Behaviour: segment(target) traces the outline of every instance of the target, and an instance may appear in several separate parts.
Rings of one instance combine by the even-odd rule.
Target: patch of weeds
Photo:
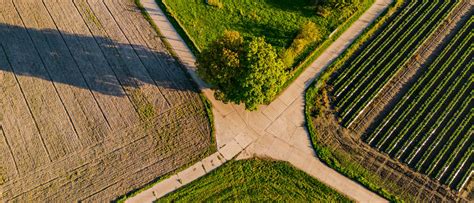
[[[148,99],[140,90],[141,89],[136,89],[130,90],[132,88],[128,88],[130,93],[130,98],[135,106],[140,119],[147,124],[151,123],[152,119],[156,117],[156,112],[154,107],[152,103],[150,103]],[[149,128],[150,126],[145,125]]]
[[[97,18],[93,12],[89,7],[90,6],[84,5],[87,3],[83,2],[80,2],[79,5],[81,7],[84,9],[86,16],[86,18],[90,20],[92,22],[98,27],[101,28],[102,26],[100,22]]]

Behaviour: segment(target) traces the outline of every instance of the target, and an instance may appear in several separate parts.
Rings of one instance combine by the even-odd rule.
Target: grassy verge
[[[323,17],[316,15],[315,8],[308,5],[308,1],[304,0],[286,0],[280,1],[272,0],[264,1],[260,0],[254,1],[243,1],[235,2],[228,0],[221,0],[225,8],[218,8],[210,6],[204,4],[204,1],[188,1],[183,5],[176,1],[156,0],[157,3],[191,50],[196,55],[200,53],[200,49],[203,48],[213,40],[220,36],[225,29],[231,29],[239,31],[244,37],[263,36],[276,48],[279,53],[283,53],[290,44],[298,32],[302,24],[308,21],[315,22],[322,35],[320,41],[309,44],[307,48],[295,58],[294,64],[288,71],[289,78],[285,83],[280,93],[282,92],[318,57],[373,4],[375,0],[362,0],[360,9],[347,18],[341,18],[342,12],[339,13],[335,11],[328,17]],[[190,27],[194,29],[185,29]]]
[[[131,191],[124,195],[117,198],[114,202],[125,202],[125,200],[134,196],[152,187],[163,180],[164,180],[179,172],[184,170],[189,167],[195,163],[188,163],[174,170],[167,173],[167,175],[161,176],[153,180],[149,183],[142,187],[135,190]],[[210,101],[206,98],[202,92],[200,92],[199,95],[203,103],[208,119],[211,133],[210,132],[211,139],[210,147],[207,153],[203,154],[203,158],[217,151],[216,141],[215,140],[215,136],[214,119],[212,111],[212,105]],[[144,8],[140,1],[141,0],[135,0],[135,5],[139,8],[141,12],[144,17],[158,34],[165,45],[170,54],[174,57],[177,62],[179,59],[169,43],[162,35],[156,25],[151,19],[151,18]],[[185,68],[180,64],[179,64],[185,73],[196,89],[199,89],[197,84],[193,81]]]
[[[265,201],[304,202],[312,201],[319,202],[350,202],[350,200],[303,172],[296,169],[285,162],[257,159],[252,159],[248,160],[231,161],[201,178],[162,198],[157,202],[205,202],[240,201],[242,202]]]
[[[212,104],[208,99],[203,93],[200,93],[200,97],[204,104],[205,109],[207,114],[210,125],[211,137],[211,144],[208,155],[209,155],[217,151],[217,146],[216,142],[215,133],[214,119],[212,109]]]
[[[327,165],[348,177],[357,181],[369,189],[393,202],[398,202],[402,200],[396,196],[391,192],[379,185],[384,181],[381,177],[367,170],[356,162],[350,159],[350,155],[329,147],[323,146],[318,138],[318,134],[313,122],[312,114],[322,107],[318,101],[321,100],[321,92],[332,75],[352,55],[357,52],[357,50],[377,32],[397,9],[400,8],[403,2],[400,0],[396,0],[369,28],[365,30],[363,34],[358,37],[351,46],[328,67],[311,86],[306,92],[306,96],[305,114],[307,127],[312,141],[313,146],[319,158]]]

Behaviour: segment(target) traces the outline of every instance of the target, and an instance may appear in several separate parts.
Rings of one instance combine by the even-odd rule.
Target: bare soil
[[[209,152],[211,144],[210,126],[204,106],[194,85],[166,49],[160,38],[144,18],[132,0],[21,0],[0,0],[0,201],[110,201],[184,165],[191,163],[203,157]]]

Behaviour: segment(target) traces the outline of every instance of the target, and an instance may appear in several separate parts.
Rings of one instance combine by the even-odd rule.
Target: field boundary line
[[[57,87],[57,85],[53,80],[51,76],[51,73],[47,66],[42,57],[39,53],[40,53],[37,46],[34,41],[31,35],[31,34],[26,27],[26,25],[22,16],[17,7],[14,0],[12,0],[12,4],[15,9],[22,24],[22,27],[26,30],[24,30],[35,50],[36,54],[40,60],[42,65],[46,72],[48,76],[49,82],[51,82],[53,88],[55,93],[61,104],[61,106],[68,118],[69,124],[72,128],[74,132],[75,137],[78,139],[79,144],[81,148],[83,147],[81,142],[79,141],[81,140],[77,131],[76,127],[73,122],[70,113],[67,109],[62,97],[61,96]]]
[[[5,55],[7,62],[8,63],[13,74],[16,82],[19,88],[25,103],[27,104],[29,114],[34,122],[36,128],[38,132],[40,140],[41,140],[43,148],[47,154],[48,156],[49,161],[52,162],[52,159],[49,151],[47,147],[46,146],[44,139],[39,127],[33,114],[31,109],[30,105],[26,99],[26,94],[25,96],[24,91],[19,82],[17,75],[16,75],[11,62],[8,58],[8,55],[6,51],[2,45],[1,47]]]
[[[83,72],[80,67],[70,48],[67,44],[62,32],[60,31],[58,26],[56,22],[52,16],[49,10],[44,2],[44,0],[41,0],[41,2],[45,8],[45,9],[48,13],[49,17],[50,18],[64,43],[66,48],[67,48],[69,56],[71,56],[72,60],[73,60],[76,67],[78,71],[81,75],[83,78],[84,82],[86,85],[94,100],[101,112],[102,117],[103,117],[106,122],[108,127],[111,128],[111,126],[99,102],[96,97],[96,96],[92,90],[91,86],[90,85],[86,79]]]

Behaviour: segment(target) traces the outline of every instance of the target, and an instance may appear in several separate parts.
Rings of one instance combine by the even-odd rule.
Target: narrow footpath
[[[190,74],[213,105],[213,112],[215,121],[216,137],[218,151],[195,164],[131,198],[126,202],[151,202],[183,186],[213,170],[229,160],[249,158],[255,156],[268,157],[278,160],[288,161],[289,163],[350,198],[360,202],[386,202],[388,201],[355,182],[323,164],[315,155],[305,124],[304,109],[304,98],[305,90],[321,72],[347,48],[390,4],[393,0],[378,0],[355,22],[284,91],[280,96],[267,106],[261,106],[258,111],[248,112],[242,105],[228,104],[215,100],[213,93],[203,81],[196,74],[195,57],[184,41],[177,32],[154,0],[140,0],[144,7],[163,35],[176,53],[180,61],[187,69]]]

